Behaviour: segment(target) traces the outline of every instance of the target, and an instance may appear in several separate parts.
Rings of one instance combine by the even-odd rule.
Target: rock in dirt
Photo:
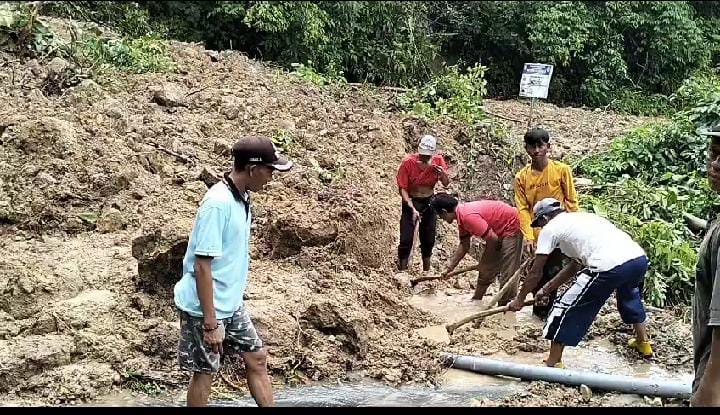
[[[48,63],[47,68],[48,72],[48,76],[56,76],[62,74],[66,70],[71,68],[73,66],[67,61],[59,57],[55,57]]]
[[[73,126],[70,122],[58,118],[50,117],[42,117],[42,118],[25,122],[18,126],[18,130],[19,148],[29,154],[37,154],[44,155],[51,154],[57,157],[66,157],[76,153],[77,140]]]
[[[368,340],[367,327],[365,322],[347,315],[348,311],[348,307],[340,307],[327,302],[316,304],[311,304],[303,314],[302,319],[321,332],[327,335],[333,335],[342,345],[348,351],[361,357],[366,356],[368,349]]]
[[[212,50],[206,50],[205,53],[210,59],[212,62],[216,62],[220,61],[221,57],[220,53],[216,51]]]
[[[162,106],[169,107],[187,107],[185,92],[177,85],[169,83],[164,83],[163,85],[154,89],[152,101]]]
[[[650,406],[661,407],[663,406],[663,402],[661,398],[659,397],[654,397],[644,396],[644,402]]]
[[[114,208],[104,209],[96,223],[96,228],[98,232],[103,233],[110,233],[119,231],[125,228],[126,224],[122,212]]]
[[[114,381],[118,374],[108,363],[84,362],[60,367],[31,377],[23,386],[24,389],[44,397],[65,402],[72,400],[92,398],[100,394],[105,394],[109,393]]]
[[[593,395],[592,391],[588,386],[583,384],[579,388],[581,396],[584,402],[590,402],[590,399],[591,401]]]
[[[303,247],[323,246],[335,241],[338,235],[338,230],[335,224],[328,220],[323,220],[307,221],[302,218],[291,216],[279,217],[271,223],[268,233],[268,239],[273,248],[272,256],[278,258],[282,258],[298,254]]]
[[[105,327],[105,321],[111,319],[111,315],[117,304],[116,295],[107,290],[87,290],[72,298],[58,302],[42,309],[40,314],[30,330],[35,334],[46,334],[56,332],[64,332],[69,329],[71,330],[80,329],[91,326]]]
[[[71,354],[75,352],[75,344],[72,337],[63,335],[49,335],[45,336],[30,336],[17,339],[0,341],[0,391],[7,391],[16,386],[25,379],[35,374],[45,370],[70,363]]]
[[[220,181],[220,175],[210,167],[205,166],[202,170],[197,179],[201,181],[209,188],[215,184]]]
[[[177,345],[179,340],[180,328],[178,324],[163,321],[158,324],[147,332],[144,340],[140,343],[139,348],[143,353],[149,356],[156,356],[165,359],[170,359],[177,355]]]
[[[140,280],[140,288],[149,294],[160,293],[169,295],[175,282],[180,279],[182,271],[182,262],[188,242],[187,233],[170,226],[165,230],[157,230],[143,234],[132,241],[132,256],[138,260],[138,273]]]

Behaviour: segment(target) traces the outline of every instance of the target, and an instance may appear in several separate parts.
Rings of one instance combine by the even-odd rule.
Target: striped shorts
[[[648,267],[648,261],[645,255],[637,258],[626,262],[608,271],[602,272],[593,272],[586,268],[579,272],[573,285],[555,302],[546,322],[543,334],[546,339],[568,346],[576,346],[585,335],[602,307],[613,292],[616,293],[617,304],[618,310],[624,323],[629,324],[643,323],[646,319],[646,314],[641,299],[640,287]]]
[[[211,374],[219,370],[221,363],[221,355],[213,351],[204,341],[203,318],[192,316],[184,311],[180,311],[181,325],[181,333],[179,342],[178,359],[181,370]],[[233,352],[240,353],[261,351],[263,343],[258,334],[244,305],[234,313],[232,317],[220,320],[225,328],[225,339],[223,343],[223,353]]]

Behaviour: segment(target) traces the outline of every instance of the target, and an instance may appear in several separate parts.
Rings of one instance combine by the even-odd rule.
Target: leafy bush
[[[702,155],[705,149],[706,141],[700,136],[696,134],[692,123],[686,118],[681,118],[676,121],[637,128],[631,131],[620,139],[616,139],[611,145],[609,151],[587,159],[579,166],[583,172],[604,183],[619,179],[624,175],[645,180],[651,183],[656,183],[667,172],[682,174],[690,172],[703,172],[705,167]]]
[[[677,110],[676,103],[672,101],[670,97],[660,94],[649,94],[643,90],[622,89],[612,94],[612,100],[609,104],[609,107],[617,112],[625,114],[633,114],[651,116],[663,116],[672,115]]]
[[[610,106],[622,111],[649,114],[672,113],[662,98],[645,99],[638,103],[636,96],[668,95],[696,70],[707,67],[720,48],[720,30],[707,28],[713,17],[707,16],[708,8],[702,16],[697,14],[692,2],[581,2],[515,1],[477,2],[462,1],[458,2],[434,2],[430,15],[435,30],[454,33],[442,42],[443,55],[451,62],[480,62],[488,67],[490,96],[513,96],[517,94],[519,80],[524,62],[544,62],[554,64],[555,68],[550,88],[549,100],[558,103],[579,103],[595,106]]]
[[[47,28],[38,17],[38,12],[36,8],[21,4],[13,6],[0,8],[0,49],[23,56],[30,56],[35,57],[48,53],[53,39],[52,35]]]
[[[433,118],[439,116],[447,116],[454,119],[472,124],[486,118],[482,105],[486,90],[486,83],[484,76],[486,68],[478,64],[468,69],[462,74],[456,65],[448,68],[446,73],[433,79],[422,87],[414,88],[398,97],[398,106],[419,116],[427,118]]]
[[[69,18],[106,25],[126,36],[135,37],[140,37],[152,35],[162,35],[167,32],[162,26],[151,22],[148,11],[137,2],[113,1],[51,1],[40,4],[40,12],[44,14],[58,17]]]
[[[188,41],[205,41],[209,48],[220,49],[232,48],[246,51],[251,57],[275,61],[289,68],[292,63],[312,61],[317,73],[330,74],[344,73],[346,78],[352,82],[366,82],[406,85],[429,80],[431,71],[430,67],[438,51],[437,43],[429,33],[425,2],[361,1],[346,2],[332,1],[311,2],[269,1],[210,1],[206,2],[143,2],[151,17],[169,28],[172,36]]]
[[[301,63],[294,63],[290,65],[294,68],[292,74],[301,79],[308,81],[318,86],[331,85],[338,85],[346,83],[346,79],[342,76],[342,72],[338,73],[334,73],[322,74],[317,72],[312,66],[312,62],[309,60],[307,66]]]
[[[74,47],[74,58],[82,65],[101,71],[110,68],[133,73],[160,72],[167,72],[175,69],[175,64],[169,54],[166,43],[162,40],[149,37],[113,39],[109,39],[92,36],[88,36],[78,41]]]
[[[580,173],[589,176],[597,185],[590,194],[583,195],[584,204],[597,213],[610,219],[634,238],[646,251],[652,265],[646,278],[645,293],[652,304],[661,306],[667,304],[688,303],[693,289],[696,255],[699,239],[688,230],[682,214],[689,213],[699,217],[711,217],[720,212],[720,198],[708,188],[705,169],[707,139],[697,134],[696,128],[720,119],[717,103],[713,102],[680,112],[668,123],[638,128],[613,142],[609,150],[584,160],[579,166]],[[687,97],[696,93],[686,89]]]

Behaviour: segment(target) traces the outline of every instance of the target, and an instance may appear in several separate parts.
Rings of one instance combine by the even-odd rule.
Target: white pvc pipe
[[[529,380],[539,380],[577,386],[584,384],[591,388],[643,395],[678,398],[690,398],[692,389],[690,384],[664,379],[650,378],[646,379],[627,376],[614,375],[538,366],[501,361],[481,357],[457,355],[444,353],[442,357],[450,363],[451,367],[491,375],[500,375]]]

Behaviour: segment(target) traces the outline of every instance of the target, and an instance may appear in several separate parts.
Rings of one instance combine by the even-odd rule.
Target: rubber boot
[[[431,267],[431,257],[426,257],[428,258],[422,258],[423,270],[424,271],[429,271]]]

